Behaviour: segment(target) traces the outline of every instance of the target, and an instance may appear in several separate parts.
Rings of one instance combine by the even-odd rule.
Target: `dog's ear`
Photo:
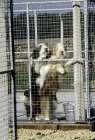
[[[29,97],[30,97],[29,90],[25,90],[24,92],[24,96]]]
[[[42,45],[40,43],[39,48],[40,49],[41,49]]]
[[[46,59],[49,59],[51,57],[52,53],[50,49],[49,49],[48,53],[46,57]]]
[[[49,46],[47,45],[49,44],[45,43],[46,46]]]
[[[67,44],[64,48],[65,51],[69,50],[67,48]]]
[[[33,51],[32,55],[32,59],[37,59],[39,57],[39,53],[40,49],[39,48],[35,48]]]
[[[40,50],[42,46],[42,44],[39,44],[35,47],[38,48]]]
[[[58,49],[57,45],[55,43],[52,47],[52,55],[56,55],[56,53]]]
[[[51,48],[50,46],[50,55],[54,55],[54,54],[55,50],[54,52],[55,48],[55,46],[54,44]]]

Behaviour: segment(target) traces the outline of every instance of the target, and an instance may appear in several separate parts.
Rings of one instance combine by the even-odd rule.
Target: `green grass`
[[[22,71],[17,71],[15,76],[16,80],[15,82],[16,84],[16,90],[23,90],[28,88],[29,86],[29,81],[28,72]],[[65,74],[65,75],[61,77],[61,80],[60,89],[73,89],[74,87],[74,74],[72,71],[71,73]],[[91,74],[89,76],[90,80],[95,80],[95,70],[91,70],[91,68],[89,73]],[[84,71],[83,75],[84,83],[85,81],[85,73]]]
[[[16,90],[20,90],[27,89],[29,84],[28,78],[29,80],[28,76],[28,72],[18,71],[20,72],[16,72],[15,79],[16,79],[15,84],[16,82]]]
[[[16,76],[15,74],[16,79],[15,84],[16,82],[16,90],[23,90],[28,88],[29,87],[29,83],[28,78],[29,80],[28,76],[28,72],[20,71],[16,72]],[[61,81],[63,82],[60,84],[60,89],[67,88],[68,89],[72,89],[73,87],[73,73],[68,73],[70,74],[66,74],[62,77]]]

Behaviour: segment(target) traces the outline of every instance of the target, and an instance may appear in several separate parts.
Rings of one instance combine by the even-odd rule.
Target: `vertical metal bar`
[[[13,115],[14,119],[13,121],[14,125],[13,123],[14,136],[14,140],[17,140],[17,120],[16,115],[17,117],[16,112],[17,114],[16,105],[16,94],[15,90],[16,92],[15,87],[15,59],[14,46],[14,32],[13,19],[13,0],[10,0],[10,10],[11,14],[10,12],[11,16],[11,35],[12,41],[11,39],[12,43],[12,56],[13,62],[12,60],[13,64],[12,63],[13,67],[12,75],[13,83],[13,91],[14,95],[13,99],[14,109],[14,117]]]
[[[27,34],[28,48],[28,61],[29,59],[28,64],[29,78],[29,84],[30,98],[30,117],[32,117],[32,99],[31,86],[31,69],[30,56],[30,39],[29,26],[29,13],[28,4],[26,5],[27,7]]]
[[[35,45],[36,47],[38,43],[37,36],[38,38],[37,31],[37,13],[35,9],[34,14],[34,18],[35,30]]]
[[[11,19],[10,8],[10,4],[8,7],[8,16],[9,30],[9,38],[10,52],[10,60],[11,70],[13,70],[13,63],[12,50],[12,40],[11,27]],[[14,99],[14,93],[13,95],[14,91],[14,87],[13,82],[14,84],[13,79],[11,74],[11,99],[9,100],[11,100],[10,104],[11,108],[10,108],[13,113],[14,111],[14,103],[13,105]],[[13,125],[13,137],[15,137],[15,129],[14,131],[15,127],[14,122],[15,122],[14,117],[14,112],[13,115],[13,121],[12,119],[13,123],[12,121]],[[12,106],[11,104],[12,102]]]
[[[63,20],[61,16],[61,13],[60,16],[61,28],[60,27],[61,33],[60,31],[61,35],[61,42],[63,45],[63,36],[64,38],[63,33]]]
[[[85,45],[85,78],[86,82],[85,80],[86,84],[86,96],[87,110],[87,118],[89,121],[90,117],[90,99],[89,84],[89,64],[88,60],[89,62],[88,58],[89,60],[88,55],[88,7],[87,0],[85,0],[84,3],[84,31]]]
[[[9,29],[9,39],[10,51],[10,60],[11,66],[11,70],[13,70],[13,65],[12,61],[13,63],[12,52],[12,42],[11,29],[11,19],[10,8],[10,4],[8,7],[8,17]]]

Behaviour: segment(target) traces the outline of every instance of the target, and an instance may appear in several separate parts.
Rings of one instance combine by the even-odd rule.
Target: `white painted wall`
[[[8,83],[7,74],[0,74],[0,140],[8,140]],[[4,2],[3,4],[4,0],[0,0],[0,72],[7,70],[7,63],[6,48],[6,36],[5,21],[5,15]]]

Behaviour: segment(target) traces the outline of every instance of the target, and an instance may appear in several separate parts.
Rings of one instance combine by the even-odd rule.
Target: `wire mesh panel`
[[[95,12],[95,6],[94,8],[95,2],[93,1],[89,1],[88,4],[88,13],[89,11],[88,20],[88,32],[89,30],[88,35],[89,40],[88,41],[89,51],[88,55],[89,59],[89,80],[90,94],[90,104],[91,108],[90,110],[91,114],[89,115],[91,115],[91,119],[93,120],[95,116],[95,99],[94,95],[95,91],[95,85],[94,87],[95,83],[94,85],[95,79],[95,75],[94,77],[95,71],[95,67],[94,63],[95,57],[94,58],[95,54],[95,38],[94,40],[95,32],[95,22],[94,18]]]
[[[65,110],[64,106],[67,105],[66,109],[68,109],[68,103],[75,108],[73,110],[75,116],[74,117],[73,122],[88,122],[91,118],[91,110],[94,105],[94,91],[89,91],[95,87],[91,88],[94,82],[94,68],[92,68],[92,60],[94,56],[94,28],[94,18],[93,20],[94,12],[94,6],[91,7],[93,2],[89,3],[86,1],[74,1],[70,0],[66,1],[55,0],[35,1],[31,0],[26,2],[26,1],[19,2],[14,0],[14,9],[13,13],[14,17],[14,39],[16,74],[17,113],[17,119],[20,120],[30,120],[30,119],[38,121],[49,120],[57,121],[66,122],[66,112],[71,110]],[[90,31],[88,35],[88,30]]]
[[[15,114],[14,111],[15,106],[14,105],[14,86],[13,69],[13,59],[12,46],[11,29],[10,6],[11,2],[10,1],[6,1],[2,0],[0,2],[0,113],[0,138],[1,140],[16,139],[16,128],[15,124],[16,120],[14,119],[16,118],[14,114]]]

